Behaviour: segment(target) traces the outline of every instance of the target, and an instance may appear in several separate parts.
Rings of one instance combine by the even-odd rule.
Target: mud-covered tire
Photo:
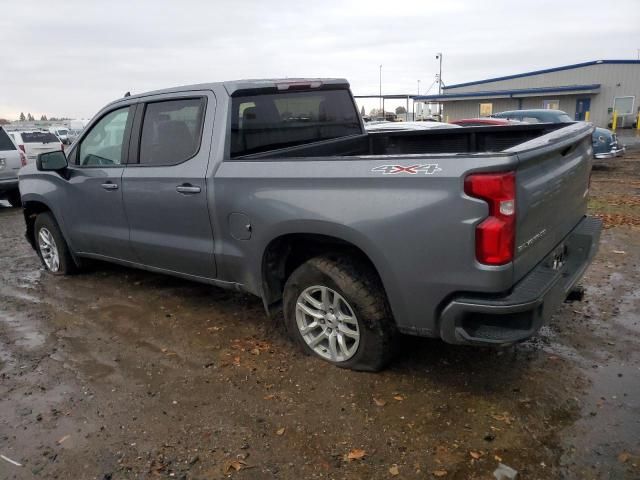
[[[370,265],[344,256],[332,256],[328,255],[310,259],[298,267],[288,278],[284,288],[283,303],[286,328],[289,334],[305,353],[322,359],[339,367],[363,371],[378,371],[385,367],[392,358],[397,334],[394,322],[387,302],[385,293],[377,274]],[[339,294],[346,301],[356,317],[359,343],[351,357],[342,361],[334,361],[324,357],[309,346],[299,326],[296,310],[300,296],[310,288],[317,286],[323,286]]]
[[[75,272],[76,266],[67,244],[55,219],[51,213],[44,212],[37,215],[34,225],[34,237],[36,250],[41,261],[46,270],[55,275],[68,275]],[[41,235],[48,237],[48,233],[53,240],[51,243],[56,250],[58,259],[57,268],[52,268],[51,262],[44,259],[49,253],[45,247],[46,243],[41,239]]]
[[[22,205],[20,191],[16,190],[9,193],[6,198],[10,205],[15,208],[21,207]]]

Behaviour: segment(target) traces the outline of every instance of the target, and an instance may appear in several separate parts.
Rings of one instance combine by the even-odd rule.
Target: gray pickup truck
[[[364,370],[380,370],[391,357],[399,333],[440,338],[452,344],[509,345],[532,336],[568,296],[596,253],[602,224],[586,215],[592,153],[591,126],[585,123],[366,132],[346,81],[338,78],[234,81],[181,87],[121,98],[100,111],[65,155],[62,151],[43,154],[20,172],[20,186],[26,223],[26,237],[52,274],[69,274],[86,258],[105,260],[260,295],[268,312],[283,309],[286,328],[303,350],[339,366]]]

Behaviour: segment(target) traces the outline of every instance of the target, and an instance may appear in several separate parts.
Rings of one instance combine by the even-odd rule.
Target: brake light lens
[[[22,150],[23,153],[26,153],[24,144],[19,144],[21,145],[18,145],[20,150]]]
[[[64,143],[60,143],[62,153],[63,151],[64,153],[65,149]]]
[[[23,167],[27,165],[27,160],[25,154],[21,151],[19,151],[20,156],[21,166]]]
[[[277,90],[305,90],[314,88],[318,88],[322,86],[322,81],[291,81],[289,82],[280,82],[276,83]]]
[[[505,173],[481,173],[469,175],[465,180],[465,194],[486,201],[489,207],[489,216],[476,227],[476,258],[481,263],[489,265],[503,265],[512,261],[514,254],[515,232],[515,173],[510,171]]]

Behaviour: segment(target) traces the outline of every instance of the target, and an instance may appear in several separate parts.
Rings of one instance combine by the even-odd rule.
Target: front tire
[[[343,256],[323,256],[310,259],[297,268],[286,281],[284,292],[284,310],[286,329],[305,353],[318,357],[339,367],[365,371],[378,371],[385,367],[392,357],[396,330],[388,307],[384,290],[377,275],[369,265]]]
[[[12,207],[17,208],[21,206],[22,205],[20,191],[16,190],[11,192],[7,195],[7,200]]]
[[[72,273],[75,269],[75,265],[68,246],[51,212],[39,213],[35,220],[34,227],[35,243],[38,254],[46,270],[55,275],[67,275]]]

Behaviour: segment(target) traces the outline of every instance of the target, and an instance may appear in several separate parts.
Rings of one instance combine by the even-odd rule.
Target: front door
[[[214,247],[205,180],[211,144],[215,99],[211,92],[192,92],[183,94],[161,95],[149,99],[145,105],[140,107],[132,140],[130,160],[122,178],[125,209],[130,228],[130,239],[133,251],[141,264],[167,271],[181,273],[203,278],[215,278]]]
[[[575,121],[584,121],[586,117],[586,112],[590,111],[590,98],[578,98],[576,101],[576,106]]]
[[[123,202],[122,179],[133,115],[134,106],[126,106],[106,113],[87,133],[69,154],[70,159],[68,185],[63,203],[62,215],[73,247],[76,252],[97,255],[116,259],[133,260],[129,242],[129,228],[126,220]]]

